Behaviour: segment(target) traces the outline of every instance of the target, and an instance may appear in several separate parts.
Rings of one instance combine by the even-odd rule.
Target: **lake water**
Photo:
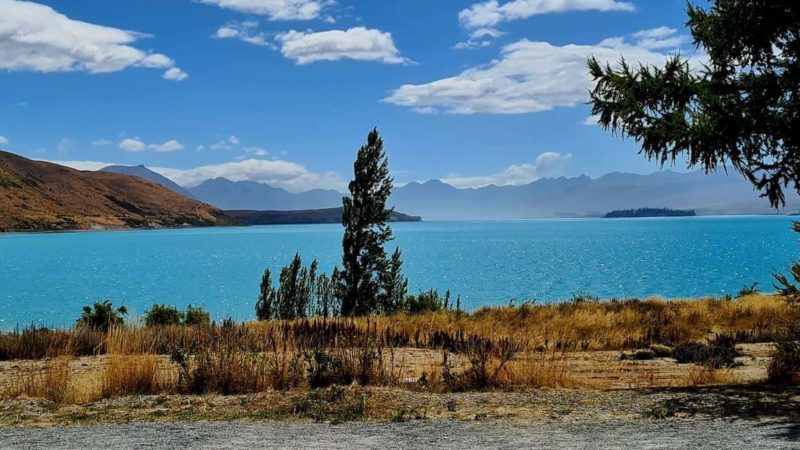
[[[758,281],[763,289],[772,290],[770,273],[786,269],[794,257],[800,256],[797,235],[791,231],[791,217],[770,217],[712,217],[644,219],[577,219],[500,222],[433,222],[394,224],[396,242],[404,252],[405,267],[412,291],[434,287],[461,295],[463,307],[471,309],[488,304],[506,304],[509,299],[551,301],[568,298],[580,290],[605,298],[660,296],[674,298],[734,293],[743,285]],[[8,329],[18,324],[70,325],[86,303],[105,298],[128,306],[135,317],[155,302],[184,306],[188,303],[205,305],[215,318],[231,316],[237,319],[251,319],[263,269],[269,266],[275,274],[297,251],[308,261],[316,257],[322,268],[330,269],[340,261],[342,228],[338,225],[262,226],[264,227],[0,235],[0,328]]]

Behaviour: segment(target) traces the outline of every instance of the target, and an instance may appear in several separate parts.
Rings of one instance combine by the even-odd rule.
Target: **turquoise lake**
[[[771,272],[785,269],[800,252],[796,234],[791,231],[791,217],[766,217],[710,217],[646,219],[567,219],[497,222],[433,222],[393,224],[397,239],[391,244],[402,247],[411,292],[434,287],[460,295],[465,308],[472,309],[489,304],[507,304],[510,299],[550,302],[568,298],[581,290],[605,298],[664,296],[670,298],[733,294],[743,285],[757,281],[761,289],[772,291]],[[318,259],[322,268],[330,269],[340,261],[342,228],[338,225],[262,226],[264,227],[0,235],[0,329],[33,323],[60,326],[73,324],[83,305],[102,298],[127,305],[135,318],[155,302],[184,306],[188,303],[204,305],[215,318],[251,319],[262,273],[267,266],[277,273],[297,251],[308,261]]]

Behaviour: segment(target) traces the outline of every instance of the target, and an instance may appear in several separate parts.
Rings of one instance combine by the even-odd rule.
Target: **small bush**
[[[329,422],[334,424],[358,420],[364,416],[366,411],[366,398],[362,395],[357,395],[347,388],[334,385],[327,389],[319,389],[310,392],[303,397],[295,400],[292,405],[292,414],[304,418],[310,418],[318,422]]]
[[[800,371],[800,343],[793,341],[784,341],[775,344],[775,349],[773,353],[771,361],[768,367],[768,380],[777,383],[784,383],[790,381],[791,372],[796,372]]]
[[[655,358],[657,354],[653,350],[649,349],[638,349],[633,354],[633,359],[638,360],[651,360]]]
[[[407,296],[405,304],[408,312],[412,314],[418,314],[430,312],[437,312],[450,308],[450,291],[447,291],[443,297],[442,297],[436,289],[431,289],[426,292],[420,292],[417,296],[411,295]]]
[[[745,286],[741,287],[737,294],[736,298],[742,298],[744,297],[756,295],[760,293],[760,290],[757,288],[758,284],[756,281],[749,286]]]
[[[201,306],[196,307],[189,304],[186,309],[184,321],[183,323],[188,326],[204,326],[210,324],[210,314]]]
[[[147,312],[146,310],[144,320],[147,327],[178,325],[182,323],[184,316],[185,315],[176,308],[178,307],[159,304],[154,304]]]
[[[574,293],[572,297],[572,303],[579,304],[589,302],[595,302],[599,300],[598,296],[594,296],[589,293],[584,291],[579,291],[581,292]]]
[[[85,326],[93,330],[103,331],[107,331],[113,326],[119,326],[124,324],[124,317],[128,312],[127,308],[123,305],[115,309],[109,299],[102,302],[95,302],[93,306],[84,306],[81,317],[77,321],[78,325]]]
[[[728,336],[719,335],[708,344],[693,342],[683,344],[675,348],[672,352],[672,356],[681,364],[690,363],[700,364],[712,368],[734,367],[736,364],[735,357],[738,355],[735,348],[735,341],[732,337]]]

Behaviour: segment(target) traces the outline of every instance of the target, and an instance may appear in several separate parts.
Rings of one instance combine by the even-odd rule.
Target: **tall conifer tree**
[[[383,148],[383,142],[376,127],[369,133],[366,144],[360,148],[354,166],[354,178],[349,185],[350,197],[343,198],[343,215],[342,222],[345,229],[343,240],[343,267],[341,275],[341,293],[342,297],[341,314],[345,316],[366,315],[378,310],[381,293],[381,275],[387,264],[384,244],[393,238],[392,230],[387,223],[391,215],[391,210],[386,210],[386,203],[391,193],[393,179],[389,174],[387,157]]]

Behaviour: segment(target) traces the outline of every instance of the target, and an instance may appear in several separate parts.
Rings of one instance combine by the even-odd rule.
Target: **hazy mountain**
[[[163,186],[138,177],[118,173],[81,171],[51,163],[30,160],[14,154],[0,151],[0,231],[29,230],[63,230],[101,228],[125,228],[229,225],[233,222],[218,209],[178,194]]]
[[[244,181],[234,182],[224,178],[216,178],[187,189],[194,198],[219,207],[226,210],[303,210],[329,208],[341,205],[343,194],[333,190],[327,190],[317,189],[300,193],[291,193],[281,188],[277,188],[261,183],[250,181]]]
[[[109,172],[137,176],[144,179],[161,185],[188,197],[192,197],[192,195],[185,189],[176,183],[160,174],[149,169],[143,165],[134,166],[112,165],[99,170],[103,172]]]
[[[544,178],[522,186],[489,186],[480,188],[460,189],[437,180],[420,183],[414,182],[395,188],[390,202],[398,211],[419,216],[426,220],[519,219],[546,217],[601,217],[610,211],[643,208],[693,209],[700,215],[731,214],[773,214],[777,212],[740,175],[720,173],[706,175],[701,172],[681,173],[670,171],[661,171],[647,175],[620,173],[611,173],[595,179],[586,176],[551,178]],[[299,193],[293,193],[261,183],[249,181],[234,182],[222,177],[185,189],[194,198],[227,210],[249,210],[286,211],[320,209],[340,207],[343,194],[337,191],[320,189]],[[795,195],[788,195],[787,213],[800,210],[800,199]],[[155,176],[166,179],[138,165],[135,173],[143,178]],[[175,184],[168,180],[159,182],[164,185]]]
[[[438,181],[411,183],[395,190],[391,201],[398,209],[410,214],[420,215],[427,220],[446,219],[519,219],[542,217],[574,217],[601,216],[612,210],[643,208],[695,209],[700,215],[719,214],[774,214],[767,200],[760,198],[749,183],[736,174],[727,175],[720,173],[707,175],[701,172],[682,173],[664,171],[646,175],[613,173],[594,179],[584,176],[569,178],[545,178],[523,186],[491,186],[475,189],[457,189]],[[797,195],[788,195],[786,211],[796,211],[800,205]]]

